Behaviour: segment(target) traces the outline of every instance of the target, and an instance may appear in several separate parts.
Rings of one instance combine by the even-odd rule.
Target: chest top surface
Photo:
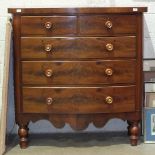
[[[147,7],[93,7],[87,7],[89,8],[84,7],[82,8],[9,8],[8,11],[9,13],[25,15],[44,14],[94,14],[111,13],[138,13],[147,12]]]

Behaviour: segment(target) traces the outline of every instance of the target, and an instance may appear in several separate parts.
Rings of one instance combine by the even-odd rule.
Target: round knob
[[[112,104],[113,102],[113,98],[111,96],[107,96],[106,99],[106,103],[108,104]]]
[[[45,51],[48,52],[52,51],[52,45],[50,44],[46,44],[45,47]]]
[[[47,77],[51,77],[53,73],[52,69],[47,69],[45,72],[45,76]]]
[[[50,97],[49,96],[46,100],[47,105],[51,105],[53,101],[54,100]]]
[[[106,43],[106,48],[108,51],[112,51],[114,48],[113,44],[109,43],[107,45]]]
[[[50,22],[46,22],[45,25],[46,30],[47,29],[51,29],[52,27],[52,23]]]
[[[106,21],[105,26],[109,29],[113,28],[111,27],[113,26],[111,21]]]
[[[111,68],[107,68],[105,71],[105,74],[109,76],[111,76],[113,74],[113,70]]]

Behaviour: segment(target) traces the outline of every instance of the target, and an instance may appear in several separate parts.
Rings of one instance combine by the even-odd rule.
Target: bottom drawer
[[[27,113],[51,113],[68,114],[101,113],[108,113],[127,112],[131,112],[135,110],[135,86],[111,86],[107,87],[44,87],[40,88],[26,87],[23,88],[23,106],[22,112]]]

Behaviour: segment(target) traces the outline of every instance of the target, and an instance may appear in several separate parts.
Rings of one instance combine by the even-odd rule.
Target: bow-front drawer
[[[94,15],[90,16],[80,16],[79,18],[80,22],[80,34],[89,35],[107,35],[111,36],[121,34],[136,34],[137,30],[136,21],[136,16],[132,15]]]
[[[72,114],[89,113],[108,113],[127,112],[131,112],[135,110],[135,86],[128,86],[120,87],[115,86],[111,87],[92,87],[88,88],[84,87],[71,88],[73,87],[67,88],[68,87],[62,88],[64,87],[58,88],[31,88],[27,87],[27,88],[23,87],[23,109],[22,111],[26,113],[64,113],[69,114],[74,113]]]
[[[139,122],[141,122],[143,99],[142,101],[143,91],[143,75],[142,66],[143,40],[142,36],[143,28],[143,12],[147,11],[146,7],[84,7],[80,8],[19,8],[9,9],[9,13],[12,13],[13,18],[14,70],[14,82],[16,122],[19,126],[18,132],[19,134],[19,143],[21,148],[27,148],[29,139],[28,124],[32,121],[37,121],[41,119],[49,120],[55,127],[62,128],[66,123],[76,130],[82,130],[87,128],[91,122],[97,127],[103,127],[108,120],[115,118],[120,118],[128,122],[128,132],[130,136],[131,145],[137,145],[138,136],[140,131],[140,127]]]
[[[25,37],[21,39],[21,57],[23,58],[27,58],[31,59],[35,58],[52,59],[57,58],[55,59],[64,58],[70,59],[73,58],[110,58],[114,57],[121,58],[125,57],[130,58],[135,58],[136,56],[136,38],[135,36],[132,36],[128,37],[80,37],[72,38],[74,37],[48,38],[29,38]]]
[[[22,36],[29,35],[45,36],[60,35],[69,35],[76,34],[76,17],[74,16],[51,16],[53,17],[41,16],[22,16],[21,19],[21,34]]]
[[[123,83],[135,83],[136,69],[136,61],[132,60],[114,60],[112,61],[108,60],[102,61],[104,60],[100,60],[96,61],[51,61],[53,62],[45,61],[23,61],[22,64],[22,78],[23,84],[59,84],[63,85],[68,84],[103,84],[108,83],[106,84]]]

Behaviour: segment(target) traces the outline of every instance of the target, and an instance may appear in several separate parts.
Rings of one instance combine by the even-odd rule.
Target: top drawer
[[[118,34],[135,34],[137,30],[136,29],[136,16],[132,15],[114,15],[110,14],[112,15],[96,15],[84,16],[80,16],[79,21],[80,19],[80,34],[89,35],[96,35],[100,36],[103,35],[108,36],[108,35],[112,36]]]
[[[71,35],[76,33],[76,17],[74,16],[54,16],[50,17],[42,16],[22,16],[21,19],[21,34],[22,36],[27,35],[39,35],[43,36],[60,35]]]

